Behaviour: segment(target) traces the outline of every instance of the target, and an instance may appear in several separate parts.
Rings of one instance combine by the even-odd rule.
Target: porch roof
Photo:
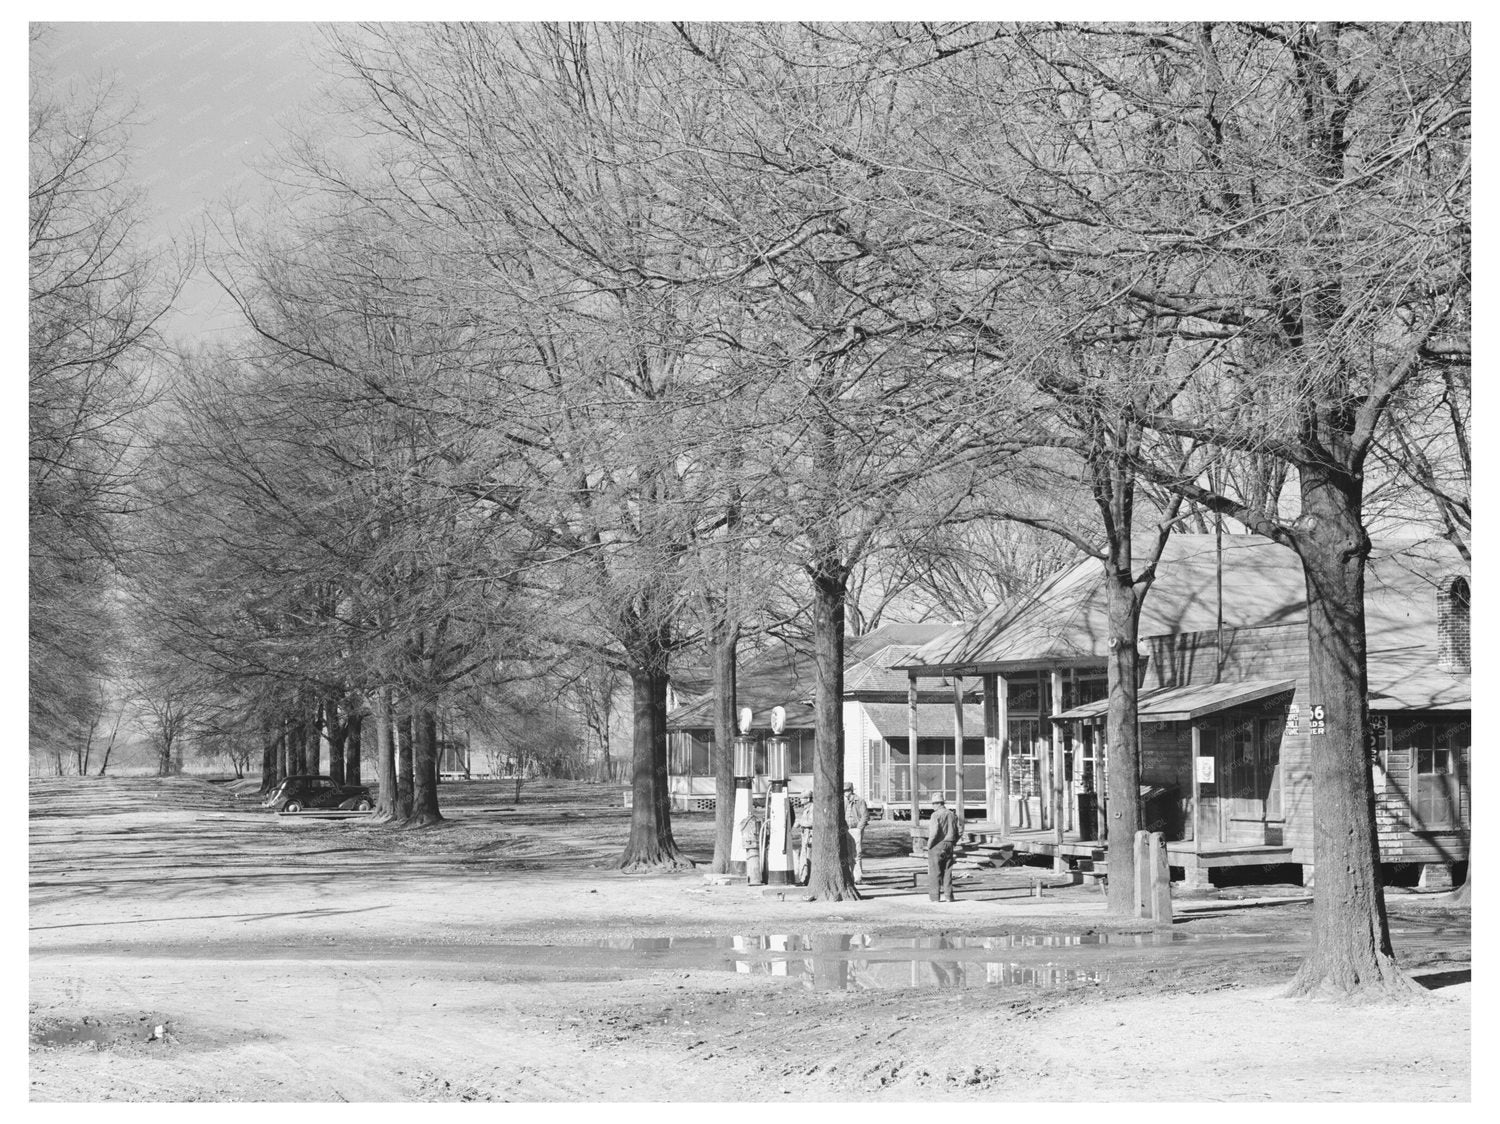
[[[1138,720],[1169,721],[1189,721],[1203,715],[1231,708],[1295,689],[1296,681],[1292,679],[1280,680],[1247,680],[1169,688],[1142,695],[1138,698]],[[1108,699],[1103,699],[1076,707],[1053,717],[1053,721],[1097,718],[1108,712]]]
[[[864,703],[863,707],[871,722],[884,738],[909,738],[908,707],[904,703]],[[951,703],[923,703],[918,705],[918,738],[952,738],[954,734],[953,708]],[[984,737],[982,705],[966,702],[963,706],[965,739]]]

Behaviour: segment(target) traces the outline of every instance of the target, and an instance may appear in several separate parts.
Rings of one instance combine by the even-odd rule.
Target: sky
[[[268,185],[261,171],[272,164],[285,127],[315,107],[328,77],[317,61],[323,42],[316,26],[309,23],[262,23],[78,22],[51,24],[41,43],[32,50],[31,67],[55,90],[87,89],[92,82],[113,82],[123,105],[134,101],[132,179],[145,190],[149,237],[159,244],[190,243],[192,230],[210,214],[223,214],[231,200],[252,208],[267,197]],[[191,276],[163,327],[167,335],[184,340],[211,337],[238,325],[233,308],[201,269]]]

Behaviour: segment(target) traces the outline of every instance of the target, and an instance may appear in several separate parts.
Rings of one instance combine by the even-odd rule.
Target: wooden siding
[[[1214,631],[1151,638],[1143,691],[1237,679],[1296,679],[1291,701],[1298,709],[1297,724],[1287,723],[1281,749],[1284,843],[1293,848],[1292,862],[1313,864],[1312,739],[1308,724],[1310,705],[1306,625],[1299,623],[1223,631],[1223,670],[1218,672],[1219,640]],[[1377,831],[1382,862],[1454,862],[1467,860],[1467,839],[1471,822],[1469,752],[1454,753],[1460,821],[1452,831],[1413,831],[1409,809],[1414,766],[1409,754],[1392,750],[1386,779],[1377,772]],[[1157,731],[1148,720],[1142,727],[1142,784],[1182,784],[1186,801],[1191,799],[1189,723],[1170,723],[1167,731]],[[1181,740],[1171,733],[1173,727],[1182,730]]]

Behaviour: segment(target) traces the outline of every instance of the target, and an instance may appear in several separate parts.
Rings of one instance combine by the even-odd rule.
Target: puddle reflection
[[[920,988],[971,988],[995,986],[1058,987],[1107,981],[1107,971],[1050,964],[1024,964],[996,957],[992,953],[1015,948],[1040,948],[1083,943],[1084,937],[1060,938],[1006,936],[973,938],[942,935],[899,938],[838,934],[809,936],[783,935],[729,937],[730,958],[737,973],[801,978],[805,986],[817,990]]]

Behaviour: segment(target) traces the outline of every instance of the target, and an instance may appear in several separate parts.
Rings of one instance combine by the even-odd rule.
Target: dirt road
[[[1310,914],[1302,902],[1184,902],[1170,933],[1111,924],[1096,888],[1066,888],[1035,900],[996,886],[939,906],[901,882],[915,868],[896,824],[872,827],[869,866],[878,895],[857,903],[810,903],[708,882],[698,873],[627,878],[611,869],[625,838],[628,816],[612,790],[530,788],[518,808],[500,785],[444,786],[445,824],[404,832],[359,822],[274,817],[225,788],[193,780],[33,781],[30,811],[30,1096],[34,1101],[259,1101],[1468,1100],[1470,1085],[1469,914],[1410,896],[1390,900],[1399,957],[1431,989],[1419,1003],[1351,1009],[1278,997],[1300,957]],[[697,814],[673,821],[679,844],[708,858],[712,817]]]

